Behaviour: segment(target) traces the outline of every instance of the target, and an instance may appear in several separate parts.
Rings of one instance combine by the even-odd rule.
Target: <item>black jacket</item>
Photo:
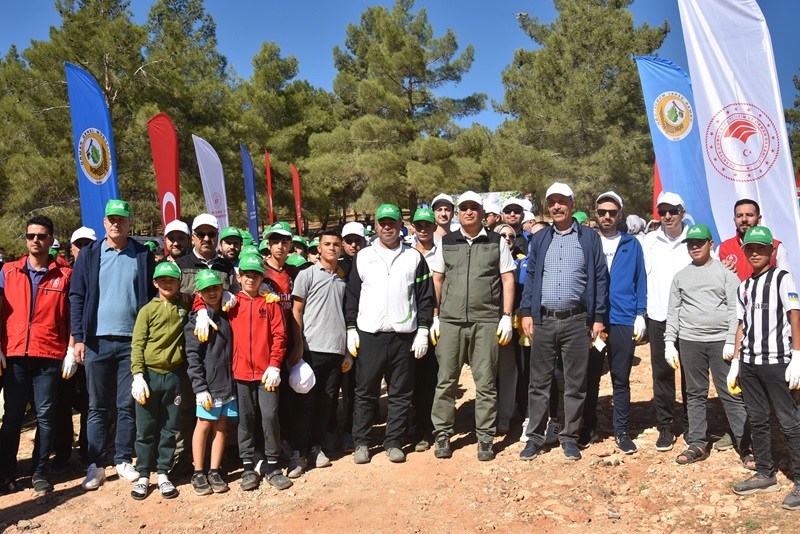
[[[186,350],[186,357],[188,364],[188,373],[195,395],[207,390],[214,399],[231,397],[235,391],[235,384],[232,367],[233,343],[233,334],[227,314],[223,312],[217,313],[209,309],[209,317],[216,323],[218,330],[210,329],[208,341],[202,344],[194,334],[197,312],[192,312],[184,329]]]

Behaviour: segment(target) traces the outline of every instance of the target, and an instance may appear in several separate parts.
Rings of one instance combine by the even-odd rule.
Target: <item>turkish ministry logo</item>
[[[669,91],[660,94],[655,100],[653,106],[654,121],[657,127],[666,138],[671,141],[679,141],[685,138],[691,132],[694,121],[694,116],[692,108],[687,99],[680,93],[673,91]]]
[[[774,121],[761,109],[751,103],[734,103],[726,106],[714,115],[706,129],[705,146],[706,154],[714,169],[725,178],[737,182],[753,182],[765,177],[777,160],[780,150],[780,142]]]
[[[88,180],[95,185],[101,185],[105,183],[111,174],[111,162],[109,144],[107,138],[100,130],[93,128],[88,128],[82,134],[79,140],[80,162],[81,169]]]

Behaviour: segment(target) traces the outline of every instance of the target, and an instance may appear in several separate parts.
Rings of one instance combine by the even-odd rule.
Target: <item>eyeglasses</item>
[[[503,209],[503,214],[509,214],[513,213],[516,214],[521,214],[522,212],[522,208],[511,208],[510,207]]]
[[[207,237],[212,240],[218,237],[218,233],[219,232],[211,230],[213,231],[206,232],[198,231],[194,231],[194,233],[200,240],[204,240]]]
[[[363,242],[361,240],[364,238],[356,237],[344,237],[344,242],[350,245],[359,245]]]
[[[612,217],[616,217],[620,211],[616,209],[597,209],[597,214],[601,217],[606,217],[604,216],[609,215]]]
[[[673,209],[665,210],[658,210],[659,217],[663,217],[668,214],[672,216],[675,216],[681,213],[681,209],[677,208],[671,208]]]
[[[510,233],[500,233],[500,235],[504,238],[508,240],[512,240],[515,239],[515,235]]]
[[[26,233],[25,236],[28,241],[32,241],[36,239],[42,241],[46,240],[49,236],[48,234],[40,233]]]

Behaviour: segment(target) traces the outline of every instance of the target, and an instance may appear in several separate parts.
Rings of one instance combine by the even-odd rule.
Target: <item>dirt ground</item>
[[[84,475],[75,455],[66,474],[51,477],[56,491],[38,499],[28,485],[27,489],[0,497],[0,532],[28,531],[64,533],[101,529],[111,532],[145,531],[174,533],[203,531],[310,532],[504,532],[523,531],[560,532],[584,529],[612,532],[745,532],[757,530],[788,532],[796,530],[800,513],[781,510],[780,503],[791,488],[785,474],[790,472],[784,441],[774,428],[774,450],[781,470],[779,481],[784,485],[781,492],[744,497],[733,495],[731,485],[749,476],[734,451],[713,452],[708,460],[684,467],[674,462],[684,444],[680,438],[672,452],[656,452],[648,346],[639,346],[632,375],[632,435],[640,450],[632,456],[621,455],[614,447],[611,432],[611,388],[608,374],[604,375],[600,390],[599,431],[603,440],[584,451],[582,461],[567,462],[558,447],[529,462],[520,461],[519,425],[495,444],[497,458],[491,462],[477,462],[474,433],[474,392],[468,367],[463,372],[452,460],[435,460],[433,452],[409,453],[406,464],[391,464],[377,445],[382,428],[376,428],[372,463],[355,466],[350,455],[333,455],[333,467],[310,470],[288,490],[280,492],[265,484],[252,493],[239,490],[239,470],[229,473],[230,493],[196,497],[186,479],[177,481],[181,496],[167,502],[155,490],[144,502],[133,501],[129,495],[131,483],[118,479],[112,468],[107,470],[110,479],[98,491],[85,493],[79,487]],[[721,433],[725,416],[716,397],[710,401],[710,433]],[[34,432],[27,430],[23,436],[20,457],[20,473],[28,472]]]

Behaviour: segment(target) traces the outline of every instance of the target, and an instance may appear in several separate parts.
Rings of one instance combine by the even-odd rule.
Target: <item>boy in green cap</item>
[[[158,474],[158,486],[163,498],[171,499],[179,494],[167,475],[173,463],[179,424],[182,384],[185,360],[184,351],[184,329],[188,316],[188,312],[183,301],[178,295],[182,273],[174,262],[162,262],[156,266],[153,278],[153,284],[160,294],[141,309],[136,318],[131,345],[132,396],[138,403],[136,407],[136,437],[135,448],[137,455],[136,468],[140,477],[131,491],[131,496],[138,501],[148,496],[150,474],[155,466]]]

